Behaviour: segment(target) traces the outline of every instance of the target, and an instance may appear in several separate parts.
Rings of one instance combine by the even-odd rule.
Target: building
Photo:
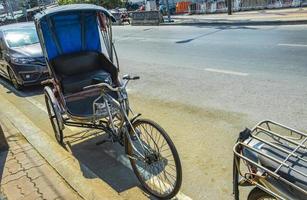
[[[55,0],[2,0],[4,8],[8,10],[8,11],[13,10],[13,11],[22,10],[22,9],[25,5],[27,8],[31,8],[31,5],[39,6],[42,5],[48,5],[57,1]]]

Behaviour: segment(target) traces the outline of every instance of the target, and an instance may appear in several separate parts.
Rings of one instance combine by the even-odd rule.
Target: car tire
[[[9,68],[8,67],[8,72],[10,80],[16,90],[20,90],[22,89],[22,85],[19,84],[15,75],[13,71]]]

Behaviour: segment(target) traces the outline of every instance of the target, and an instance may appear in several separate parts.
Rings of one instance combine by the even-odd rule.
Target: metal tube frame
[[[264,178],[270,176],[276,179],[281,181],[290,186],[307,195],[307,191],[301,187],[294,184],[284,178],[278,174],[279,170],[283,167],[285,167],[307,178],[307,174],[299,170],[294,168],[286,163],[292,156],[300,160],[306,162],[307,160],[298,156],[297,151],[301,149],[307,150],[305,143],[307,142],[307,134],[284,125],[270,120],[260,121],[251,131],[251,136],[249,137],[257,140],[271,147],[279,150],[287,154],[285,159],[278,159],[266,154],[260,150],[253,147],[247,143],[243,141],[238,141],[235,145],[233,149],[234,155],[237,162],[235,163],[236,169],[245,181],[263,190],[269,194],[279,199],[285,199],[279,195],[281,194],[277,194],[266,187],[259,181],[255,180],[250,176],[245,176],[243,170],[241,170],[240,165],[240,158],[244,161],[246,166],[254,166],[260,171]],[[263,156],[272,161],[280,165],[273,171],[252,160],[245,156],[242,152],[242,148],[246,148],[259,155]],[[272,138],[290,143],[295,146],[292,146],[293,150],[292,151],[283,148],[260,137],[260,133],[266,134]],[[292,135],[294,134],[298,135],[298,138],[288,137],[282,135],[272,131],[273,125],[286,131]],[[251,171],[250,167],[248,167],[249,172],[245,174],[256,174]],[[302,142],[293,141],[298,139]]]
[[[118,93],[119,99],[117,100],[113,98],[113,97],[109,95],[102,89],[100,95],[95,101],[100,98],[104,99],[106,105],[106,109],[108,110],[109,119],[108,121],[104,121],[98,116],[93,115],[93,121],[89,122],[76,121],[74,117],[72,120],[69,116],[68,118],[63,120],[64,124],[68,126],[72,126],[76,127],[87,128],[99,129],[104,131],[110,135],[113,141],[117,141],[113,138],[117,136],[115,132],[120,132],[126,135],[133,149],[138,155],[134,155],[137,156],[133,159],[138,159],[140,158],[144,160],[145,158],[145,149],[146,149],[138,135],[134,129],[126,113],[125,114],[125,109],[123,105],[124,100],[122,97],[121,91],[118,91]],[[119,114],[123,117],[120,118],[123,120],[120,125],[119,130],[115,130],[113,119],[112,115],[114,114],[110,108],[110,104],[111,105],[117,109]],[[134,133],[138,141],[141,145],[143,153],[140,152],[134,145],[131,138],[127,128],[126,129],[124,125],[129,126]],[[111,128],[107,125],[111,124]]]

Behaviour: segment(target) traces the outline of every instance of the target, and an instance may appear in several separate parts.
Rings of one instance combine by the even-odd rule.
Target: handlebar
[[[141,78],[139,76],[135,76],[131,77],[130,75],[124,75],[123,78],[125,80],[137,80]]]
[[[110,85],[106,83],[100,83],[87,86],[82,89],[85,90],[86,90],[94,88],[107,88],[112,91],[116,92],[122,90],[120,89],[125,88],[130,80],[137,80],[141,78],[138,76],[137,76],[130,77],[130,75],[126,75],[122,77],[124,78],[122,79],[126,80],[123,85],[124,86],[117,87],[113,87]]]
[[[110,85],[106,83],[97,83],[99,84],[90,85],[83,88],[85,90],[95,88],[105,88],[105,87],[112,91],[119,91],[119,88],[121,87],[115,87],[115,88]]]

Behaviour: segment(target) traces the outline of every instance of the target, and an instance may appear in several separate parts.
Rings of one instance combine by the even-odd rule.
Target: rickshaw
[[[238,200],[240,196],[239,189],[241,187],[251,186],[254,187],[249,193],[247,199],[251,200],[280,199],[284,200],[288,199],[299,200],[303,200],[307,199],[307,134],[284,125],[270,120],[260,121],[253,129],[246,129],[239,134],[238,140],[233,149],[234,153],[233,178],[233,187],[234,199]]]
[[[98,129],[104,132],[108,137],[109,142],[117,142],[123,146],[126,154],[130,161],[133,170],[143,187],[149,194],[161,199],[170,199],[178,193],[182,182],[182,171],[179,156],[173,143],[163,128],[151,120],[140,119],[140,114],[134,114],[130,107],[126,90],[129,81],[140,79],[138,76],[125,75],[121,77],[119,73],[119,64],[112,37],[112,23],[116,21],[112,14],[105,8],[89,4],[73,4],[46,9],[35,16],[35,23],[39,39],[51,78],[43,82],[46,106],[57,142],[61,145],[65,145],[63,133],[65,126],[71,126],[92,129]],[[102,144],[106,141],[97,142],[97,145]]]

